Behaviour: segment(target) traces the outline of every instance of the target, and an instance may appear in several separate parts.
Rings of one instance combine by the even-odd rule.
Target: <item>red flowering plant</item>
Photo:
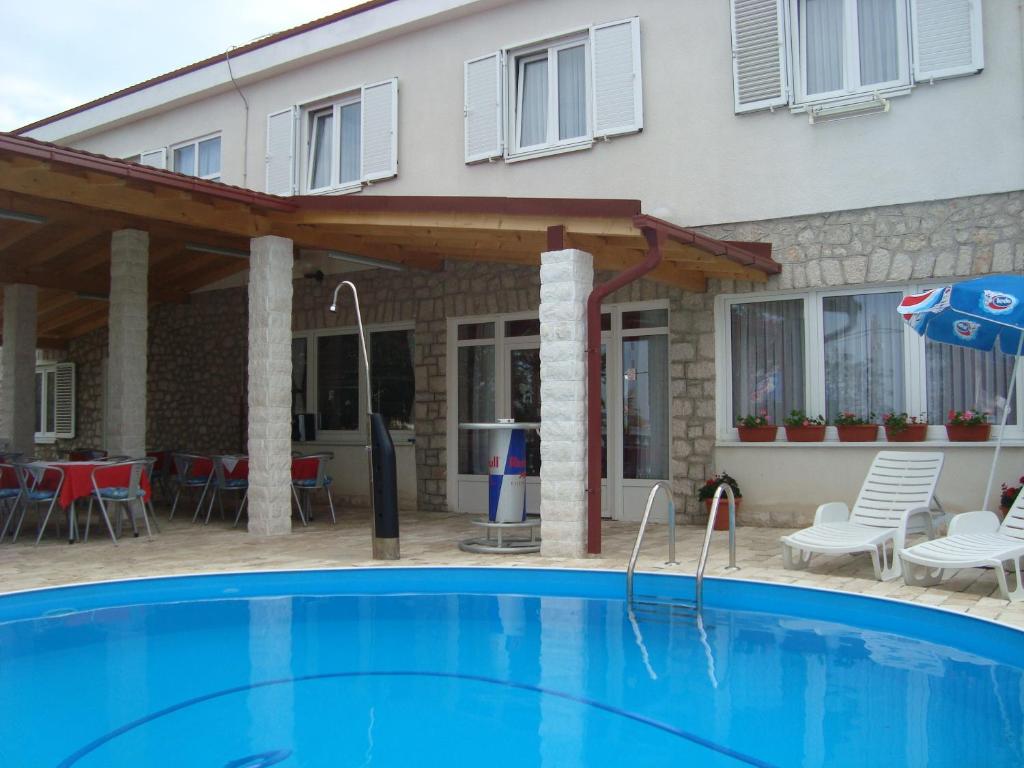
[[[738,499],[742,497],[740,488],[736,480],[725,472],[721,472],[708,479],[698,492],[698,498],[702,501],[712,499],[718,487],[723,484],[728,485],[732,488],[734,497]]]
[[[801,410],[793,410],[789,415],[784,418],[784,425],[793,427],[821,426],[827,423],[823,416],[811,417]]]
[[[948,414],[947,423],[954,426],[979,426],[988,423],[989,413],[981,411],[968,409],[963,411],[955,410],[950,410]]]
[[[882,414],[882,422],[885,427],[891,431],[897,433],[905,431],[908,427],[916,425],[926,425],[927,421],[926,417],[923,413],[920,417],[914,416],[910,416],[905,412],[899,413],[890,412]]]
[[[1000,506],[1004,508],[1009,509],[1015,502],[1024,484],[1024,475],[1018,479],[1019,486],[1009,486],[1005,483],[1001,485],[1001,489]]]
[[[736,427],[749,427],[751,428],[769,426],[771,425],[767,417],[767,411],[763,410],[756,415],[748,415],[737,418]]]
[[[852,426],[871,425],[875,424],[875,412],[869,413],[866,418],[862,418],[855,413],[850,411],[842,411],[836,418],[834,422],[836,426]]]

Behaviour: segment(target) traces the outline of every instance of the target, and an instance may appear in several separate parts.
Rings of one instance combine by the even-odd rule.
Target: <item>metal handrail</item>
[[[723,492],[727,495],[729,514],[729,564],[726,570],[737,570],[735,550],[735,500],[734,493],[730,485],[722,482],[716,489],[711,506],[704,539],[697,566],[695,586],[695,601],[698,612],[702,610],[703,599],[702,598],[703,578],[708,556],[710,544],[719,505]]]
[[[735,498],[731,487],[724,483],[716,489],[697,566],[695,588],[695,602],[698,613],[702,610],[703,600],[703,578],[718,509],[723,493],[727,496],[729,512],[729,564],[726,570],[737,570],[735,547]],[[669,508],[669,560],[665,563],[671,565],[678,564],[675,560],[675,507],[670,488],[666,482],[658,482],[651,489],[626,571],[626,595],[627,605],[632,604],[634,573],[639,553],[655,498],[659,490],[663,490],[668,500]]]
[[[640,528],[632,552],[626,572],[626,581],[627,603],[631,603],[633,596],[633,579],[635,568],[642,542],[655,498],[659,489],[664,491],[669,505],[668,513],[669,531],[669,561],[665,564],[677,564],[675,560],[675,507],[670,488],[666,482],[658,481],[651,489],[641,521]]]

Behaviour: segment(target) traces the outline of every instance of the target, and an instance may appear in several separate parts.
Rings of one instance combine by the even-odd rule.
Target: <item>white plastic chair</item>
[[[947,536],[918,544],[899,551],[900,558],[903,562],[905,583],[912,586],[932,586],[952,576],[956,571],[964,568],[991,567],[995,573],[1001,595],[1008,601],[1024,600],[1024,584],[1021,579],[1024,562],[1024,493],[1020,493],[1001,524],[996,513],[988,511],[973,511],[955,515],[950,522]],[[1007,566],[1014,572],[1015,587],[1010,590],[1006,574]]]
[[[874,459],[852,510],[844,502],[829,502],[818,507],[813,526],[781,538],[784,566],[788,569],[807,568],[814,553],[833,555],[866,552],[870,554],[876,578],[885,581],[901,576],[901,565],[896,555],[904,546],[906,536],[914,521],[921,525],[931,539],[937,523],[946,518],[934,494],[943,463],[943,454],[939,452],[916,452],[880,451]],[[933,500],[938,508],[936,513],[931,507]]]

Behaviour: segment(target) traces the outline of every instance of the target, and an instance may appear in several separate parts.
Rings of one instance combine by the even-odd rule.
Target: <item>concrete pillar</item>
[[[2,354],[0,354],[0,440],[8,443],[11,450],[17,451],[29,456],[34,453],[35,413],[35,373],[37,330],[37,287],[28,285],[6,285],[4,289]]]
[[[586,417],[586,302],[593,286],[593,259],[590,253],[569,249],[543,253],[541,257],[540,335],[542,421],[541,426],[541,513],[542,556],[561,557],[583,557],[586,550],[586,482],[587,440]]]
[[[146,430],[149,240],[148,232],[128,229],[113,232],[111,240],[111,281],[108,331],[109,337],[107,380],[107,399],[111,411],[107,416],[108,432],[107,451],[113,455],[125,455],[138,458],[145,456]]]
[[[288,534],[291,530],[291,346],[293,245],[290,239],[273,236],[251,239],[249,286],[248,384],[249,532],[261,536]]]

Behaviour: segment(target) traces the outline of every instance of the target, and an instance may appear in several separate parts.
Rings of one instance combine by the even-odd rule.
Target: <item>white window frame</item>
[[[307,386],[306,399],[308,411],[319,415],[318,370],[319,359],[318,348],[318,339],[322,337],[349,335],[358,336],[358,326],[341,327],[294,332],[292,338],[307,338]],[[366,391],[366,377],[365,366],[360,349],[358,356],[358,427],[353,430],[322,430],[317,425],[316,443],[330,443],[340,445],[364,445],[366,440],[369,395]],[[373,333],[389,331],[404,331],[415,332],[415,322],[397,322],[393,323],[364,326],[368,348],[367,352],[372,356]],[[397,443],[415,441],[415,429],[409,430],[391,430],[391,437]],[[415,363],[413,367],[415,377]]]
[[[541,44],[526,46],[507,52],[506,60],[513,64],[507,68],[509,79],[507,93],[511,95],[510,101],[514,104],[514,108],[509,110],[509,135],[514,137],[508,158],[523,158],[587,148],[593,146],[592,55],[589,37],[585,29],[575,34]],[[583,46],[585,66],[585,80],[584,91],[586,128],[583,135],[562,140],[558,138],[558,55],[560,51]],[[523,147],[521,143],[522,86],[525,64],[541,60],[547,60],[547,138],[544,142]]]
[[[720,295],[715,298],[716,377],[716,406],[717,440],[721,443],[756,447],[781,446],[808,447],[807,443],[786,443],[780,423],[779,439],[774,443],[740,443],[735,424],[736,414],[732,414],[732,343],[729,320],[731,307],[739,304],[794,299],[804,301],[805,412],[811,415],[825,414],[825,376],[823,326],[823,298],[833,296],[884,293],[900,293],[904,295],[922,292],[947,283],[931,280],[911,284],[897,283],[882,285],[848,286],[803,290]],[[903,329],[905,410],[912,417],[927,411],[926,340],[906,325]],[[1018,424],[1006,426],[1005,439],[1009,444],[1024,444],[1024,418],[1021,414],[1024,403],[1024,366],[1017,371],[1012,405]],[[991,442],[967,443],[949,443],[943,424],[929,424],[927,442],[967,447],[991,447]],[[890,445],[884,438],[873,443],[840,443],[835,426],[829,425],[824,442],[812,446],[853,446]],[[992,414],[992,440],[998,436],[1002,411]]]
[[[223,141],[221,132],[216,132],[171,145],[169,149],[169,158],[171,166],[171,170],[205,180],[220,181],[222,177],[223,165]],[[220,156],[221,162],[217,172],[200,176],[198,172],[199,164],[199,144],[212,139],[217,139],[220,143]],[[178,170],[174,168],[175,151],[190,146],[194,146],[193,161],[192,171]]]
[[[341,150],[341,108],[355,104],[362,104],[361,89],[350,89],[340,96],[327,100],[322,100],[302,107],[302,120],[304,140],[303,154],[305,169],[303,176],[304,191],[308,194],[320,194],[359,191],[363,185],[361,176],[353,180],[345,181],[340,180]],[[332,127],[331,146],[333,155],[330,170],[330,182],[325,186],[313,187],[314,155],[314,131],[316,118],[329,111],[332,115]],[[361,134],[357,155],[361,167],[362,145],[364,138]]]
[[[57,362],[47,364],[37,364],[35,368],[35,375],[42,375],[42,391],[40,397],[41,408],[45,408],[47,402],[48,374],[52,374],[54,380],[53,385],[56,390]],[[52,415],[54,427],[53,431],[43,430],[34,432],[34,443],[39,444],[53,444],[57,441],[56,432],[56,415],[57,401],[54,393],[54,411]],[[35,417],[37,424],[42,417],[42,423],[45,428],[46,421],[45,414],[36,412]]]
[[[872,100],[878,97],[909,93],[911,86],[909,7],[907,0],[896,0],[899,78],[891,81],[866,85],[860,85],[859,42],[857,11],[857,0],[844,0],[844,87],[834,91],[810,94],[806,90],[806,32],[804,7],[806,0],[789,0],[790,19],[797,21],[790,26],[792,39],[790,49],[796,52],[796,66],[789,67],[795,79],[795,111],[801,111],[810,105],[832,102],[851,102]]]

